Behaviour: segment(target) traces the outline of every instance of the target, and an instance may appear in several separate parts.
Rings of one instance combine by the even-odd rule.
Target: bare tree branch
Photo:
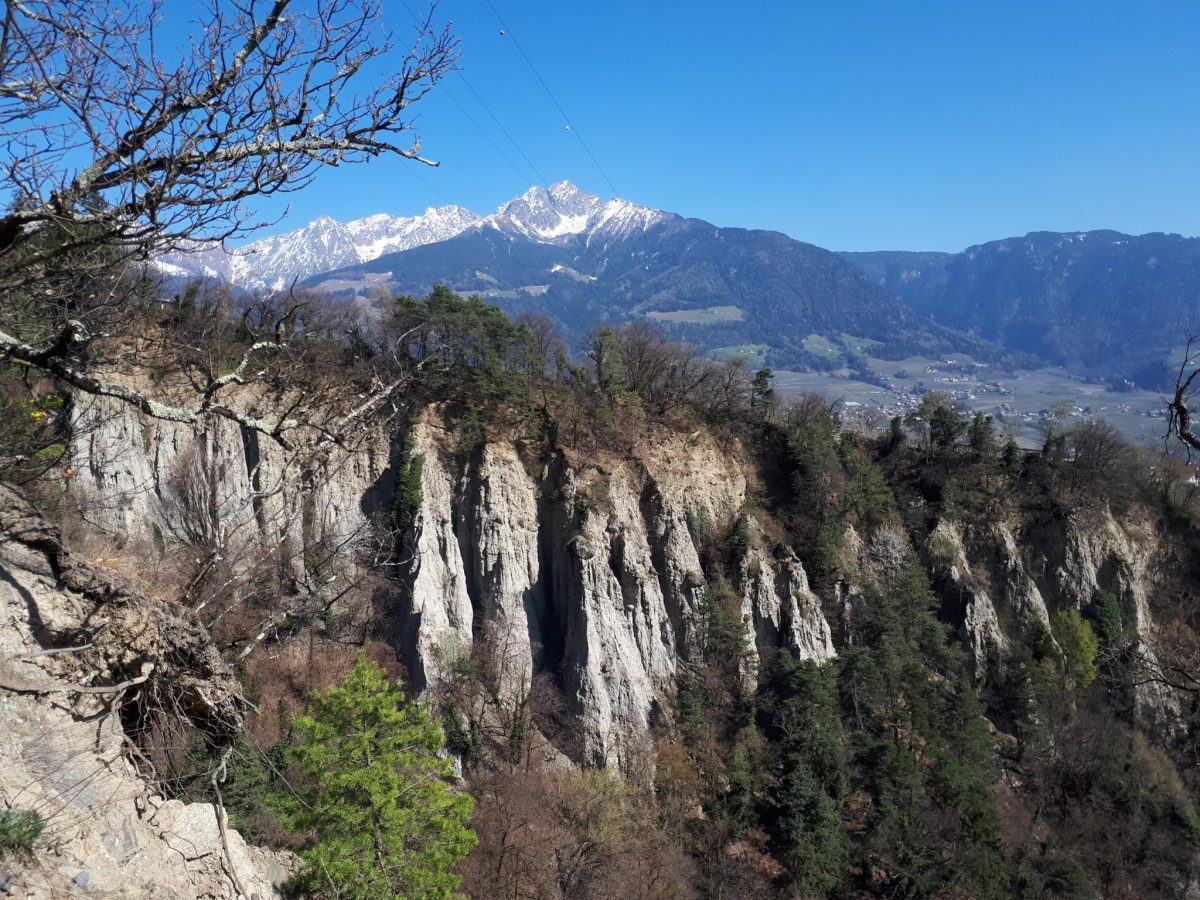
[[[1189,332],[1186,336],[1186,344],[1179,370],[1174,380],[1174,394],[1168,402],[1168,438],[1173,435],[1186,447],[1190,458],[1192,450],[1200,450],[1200,436],[1192,428],[1189,405],[1194,395],[1193,386],[1200,374],[1200,348],[1196,347],[1197,337]]]
[[[419,140],[400,140],[414,127],[407,110],[455,66],[458,42],[448,30],[434,27],[431,12],[421,23],[411,48],[393,64],[391,38],[378,26],[379,0],[209,0],[196,26],[198,34],[171,54],[162,52],[161,11],[157,3],[118,4],[115,0],[27,0],[7,4],[0,46],[0,144],[6,152],[11,211],[0,219],[0,233],[9,239],[0,258],[0,280],[11,281],[37,267],[43,255],[16,252],[52,225],[85,244],[117,246],[142,258],[200,240],[222,240],[249,229],[243,200],[303,188],[319,168],[389,154],[432,164],[420,154]],[[393,73],[366,91],[355,92],[367,68],[386,57]]]
[[[71,320],[47,347],[35,348],[0,330],[0,359],[36,367],[72,386],[91,394],[113,398],[128,403],[154,418],[181,423],[194,423],[209,415],[217,415],[269,436],[287,447],[286,433],[302,424],[298,419],[282,418],[271,421],[249,415],[217,400],[218,393],[224,388],[234,384],[245,384],[244,373],[251,360],[258,354],[267,351],[284,349],[287,345],[277,340],[257,341],[246,350],[241,360],[232,372],[213,379],[194,402],[185,406],[171,405],[154,399],[142,392],[91,373],[71,361],[72,348],[85,345],[92,340],[82,322]]]
[[[6,211],[0,215],[0,360],[52,378],[74,389],[130,404],[149,416],[183,424],[220,416],[286,444],[286,435],[312,417],[314,401],[287,390],[285,371],[302,376],[299,345],[312,331],[294,327],[303,303],[288,303],[271,331],[255,335],[233,361],[202,346],[161,346],[163,360],[177,352],[196,396],[154,397],[140,381],[124,377],[129,366],[107,366],[97,353],[125,351],[129,337],[146,335],[147,313],[159,309],[154,293],[143,285],[146,259],[247,233],[264,224],[251,221],[247,201],[304,188],[321,168],[390,155],[425,163],[409,109],[455,67],[459,43],[448,28],[435,26],[432,5],[402,52],[380,24],[381,0],[204,0],[188,37],[168,36],[161,0],[9,0],[0,21],[0,166]],[[326,417],[343,421],[320,431],[331,437],[367,418],[409,383],[394,369],[383,372],[377,390]],[[240,404],[232,387],[270,382],[274,404]]]

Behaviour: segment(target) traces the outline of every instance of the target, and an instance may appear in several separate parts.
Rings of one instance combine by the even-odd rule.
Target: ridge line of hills
[[[604,201],[564,180],[547,188],[534,187],[484,217],[458,206],[444,206],[410,218],[379,214],[343,223],[324,216],[297,230],[229,251],[216,248],[173,254],[158,263],[168,276],[214,278],[250,289],[274,290],[298,280],[307,288],[369,306],[380,291],[421,294],[440,281],[461,292],[479,293],[511,314],[532,311],[550,315],[572,342],[597,323],[651,320],[670,335],[716,354],[742,353],[779,369],[826,370],[832,357],[823,341],[831,339],[888,360],[957,354],[1006,367],[1048,365],[1117,385],[1159,387],[1198,309],[1200,294],[1200,239],[1157,233],[1135,236],[1108,230],[1063,233],[1037,232],[971,246],[958,253],[907,251],[832,252],[773,231],[722,227],[618,199]]]

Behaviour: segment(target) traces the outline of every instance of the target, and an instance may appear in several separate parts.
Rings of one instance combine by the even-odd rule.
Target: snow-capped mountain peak
[[[273,290],[282,290],[298,278],[361,261],[354,239],[345,225],[328,216],[322,216],[300,229],[286,234],[262,239],[232,252],[229,261],[231,280],[241,285],[266,287]]]
[[[159,261],[159,268],[169,276],[187,275],[218,278],[252,289],[281,290],[295,281],[338,268],[371,260],[383,255],[449,239],[482,221],[481,217],[462,207],[454,205],[427,209],[423,215],[403,217],[382,213],[344,223],[324,215],[295,231],[258,240],[239,248],[227,251],[217,247],[205,246],[194,252],[171,253]]]
[[[423,215],[408,217],[398,217],[385,214],[378,214],[347,223],[346,228],[353,237],[360,256],[359,261],[368,261],[383,255],[449,239],[479,223],[482,218],[460,206],[451,205],[443,207],[427,209]]]
[[[569,181],[560,181],[546,189],[539,186],[532,187],[522,195],[502,205],[482,223],[504,232],[513,233],[542,243],[557,243],[585,234],[589,243],[597,229],[612,237],[628,236],[638,230],[643,231],[666,218],[668,214],[619,199],[602,202],[598,196],[584,191]]]
[[[566,180],[545,187],[537,185],[502,205],[486,219],[457,204],[428,209],[421,215],[405,217],[379,213],[344,223],[325,215],[294,231],[262,239],[231,251],[209,246],[190,253],[175,252],[159,260],[160,270],[171,276],[187,275],[219,278],[248,288],[277,290],[316,274],[376,259],[380,256],[450,239],[474,227],[491,227],[507,234],[542,243],[564,243],[582,236],[588,245],[598,238],[606,242],[639,233],[668,218],[669,214],[616,198],[607,202]]]
[[[627,237],[639,232],[643,232],[668,218],[669,214],[621,199],[615,198],[607,202],[593,217],[588,238],[589,243],[599,235],[609,240]]]
[[[564,180],[550,186],[548,193],[557,208],[570,215],[589,214],[601,205],[600,198],[593,194],[585,192],[571,182]]]
[[[582,233],[586,228],[590,216],[600,205],[600,198],[583,192],[568,182],[559,182],[548,191],[540,186],[534,186],[522,195],[500,206],[486,222],[499,230],[518,234],[536,241],[553,241]]]

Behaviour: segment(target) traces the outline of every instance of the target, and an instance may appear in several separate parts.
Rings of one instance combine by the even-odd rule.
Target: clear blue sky
[[[549,183],[565,177],[606,198],[612,193],[512,43],[515,36],[589,145],[621,197],[728,226],[770,228],[831,249],[959,249],[974,243],[1042,229],[1200,232],[1200,2],[899,2],[574,2],[570,0],[491,0],[510,28],[505,36],[486,0],[443,0],[438,14],[452,21],[462,41],[461,71],[415,107],[424,152],[443,163],[436,171],[395,159],[328,171],[305,193],[291,196],[285,231],[324,213],[343,220],[378,212],[409,214],[451,201],[485,213],[536,181],[528,165],[476,97],[477,93]],[[388,20],[400,38],[411,38],[412,22],[401,0],[385,0]],[[515,163],[516,172],[463,109]]]

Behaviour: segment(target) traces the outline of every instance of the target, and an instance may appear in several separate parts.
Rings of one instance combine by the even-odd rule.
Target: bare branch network
[[[391,155],[435,166],[421,154],[409,110],[455,66],[459,44],[448,28],[434,26],[432,6],[406,50],[397,50],[382,25],[380,0],[206,0],[189,35],[171,47],[165,25],[171,3],[160,0],[8,0],[0,25],[0,152],[6,207],[0,222],[0,358],[61,379],[76,389],[128,401],[150,415],[182,422],[213,414],[237,418],[248,426],[278,438],[294,424],[283,418],[252,420],[217,400],[220,390],[247,381],[249,366],[284,349],[288,336],[281,330],[254,344],[231,371],[213,373],[193,404],[163,404],[127,386],[104,381],[90,371],[88,349],[92,342],[124,333],[133,299],[131,264],[204,242],[220,242],[255,229],[244,204],[251,199],[303,189],[321,168]]]
[[[1200,375],[1200,349],[1197,345],[1197,336],[1188,331],[1186,335],[1186,343],[1179,369],[1173,381],[1173,396],[1167,401],[1168,413],[1168,438],[1173,434],[1183,444],[1190,460],[1193,451],[1200,451],[1200,435],[1194,431],[1191,419],[1190,404],[1194,403],[1197,387],[1195,383]]]
[[[208,0],[188,41],[173,54],[161,52],[163,1],[129,4],[106,0],[16,0],[7,4],[0,43],[0,139],[11,208],[0,222],[0,230],[15,244],[30,244],[39,226],[56,225],[77,241],[123,244],[144,254],[172,249],[195,239],[220,240],[246,230],[244,200],[304,188],[320,168],[390,154],[430,164],[411,132],[410,106],[421,99],[455,64],[458,42],[448,30],[434,27],[431,10],[408,51],[399,55],[380,25],[378,0]],[[379,65],[394,71],[363,93],[355,89]],[[14,275],[8,258],[2,269],[6,282]]]

